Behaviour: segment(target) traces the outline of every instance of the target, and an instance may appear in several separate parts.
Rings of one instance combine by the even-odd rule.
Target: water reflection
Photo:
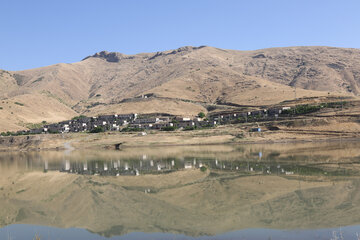
[[[135,149],[125,149],[121,151],[86,152],[74,151],[70,153],[54,152],[0,153],[0,226],[4,228],[0,232],[0,238],[4,229],[21,229],[35,225],[46,226],[65,228],[66,236],[71,235],[69,228],[88,229],[87,237],[74,239],[103,239],[99,237],[133,236],[134,232],[151,233],[162,233],[173,239],[207,236],[217,236],[221,239],[228,234],[239,234],[247,239],[258,239],[249,237],[252,229],[263,229],[254,232],[263,232],[262,237],[276,236],[280,238],[279,231],[266,229],[287,229],[286,239],[300,229],[304,239],[308,231],[319,235],[323,239],[330,239],[332,231],[341,227],[360,224],[360,180],[359,176],[360,144],[351,142],[344,144],[335,143],[272,145],[218,146]],[[347,234],[355,237],[356,231]],[[230,235],[237,240],[237,235]]]
[[[221,171],[234,171],[242,173],[270,174],[281,175],[329,175],[358,176],[358,166],[360,159],[360,143],[348,143],[341,146],[337,143],[323,143],[314,145],[305,144],[287,145],[288,149],[282,145],[251,145],[239,147],[235,146],[190,147],[166,149],[164,153],[162,148],[146,149],[128,149],[124,151],[84,152],[72,152],[71,154],[60,152],[1,153],[0,154],[0,171],[8,171],[12,169],[17,171],[28,170],[56,171],[88,175],[98,175],[111,176],[170,173],[178,170],[203,168]]]

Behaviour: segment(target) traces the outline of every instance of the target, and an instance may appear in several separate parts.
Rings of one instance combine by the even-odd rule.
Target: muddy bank
[[[223,144],[246,144],[269,143],[281,143],[338,141],[359,140],[358,132],[354,131],[331,131],[307,129],[282,129],[274,131],[266,130],[262,132],[248,132],[237,126],[221,126],[215,129],[211,129],[192,131],[181,131],[169,132],[149,131],[146,136],[136,133],[129,133],[113,132],[93,134],[83,133],[56,134],[52,135],[46,134],[26,136],[0,137],[0,151],[22,151],[55,150],[80,149],[117,149],[137,147],[168,146],[214,145]]]
[[[70,136],[58,135],[46,135],[42,134],[40,135],[18,136],[0,137],[0,151],[29,151],[40,150],[53,149],[51,150],[57,149],[61,150],[66,148],[62,142]]]

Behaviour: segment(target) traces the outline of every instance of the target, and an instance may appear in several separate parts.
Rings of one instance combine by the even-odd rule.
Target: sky
[[[103,50],[120,52],[126,54],[135,54],[145,52],[154,52],[178,48],[184,46],[199,46],[204,45],[227,49],[251,50],[274,47],[297,46],[326,46],[360,48],[360,1],[354,0],[165,0],[0,0],[0,69],[11,70],[21,70],[61,63],[70,63],[79,61],[88,56]]]

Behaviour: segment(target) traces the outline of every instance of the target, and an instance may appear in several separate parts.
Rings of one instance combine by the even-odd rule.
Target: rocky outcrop
[[[91,57],[98,58],[102,58],[109,62],[118,62],[122,59],[124,59],[128,58],[128,56],[124,54],[118,52],[114,52],[103,51],[99,52],[94,54],[95,55],[89,56],[83,59],[84,60],[85,60]]]

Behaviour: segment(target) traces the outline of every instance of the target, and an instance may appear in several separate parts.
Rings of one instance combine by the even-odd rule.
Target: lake
[[[119,239],[295,239],[360,239],[360,142],[348,142],[228,145],[137,148],[127,148],[116,151],[53,151],[31,152],[0,152],[0,239],[26,240],[38,237],[42,240],[78,239],[82,240]]]

